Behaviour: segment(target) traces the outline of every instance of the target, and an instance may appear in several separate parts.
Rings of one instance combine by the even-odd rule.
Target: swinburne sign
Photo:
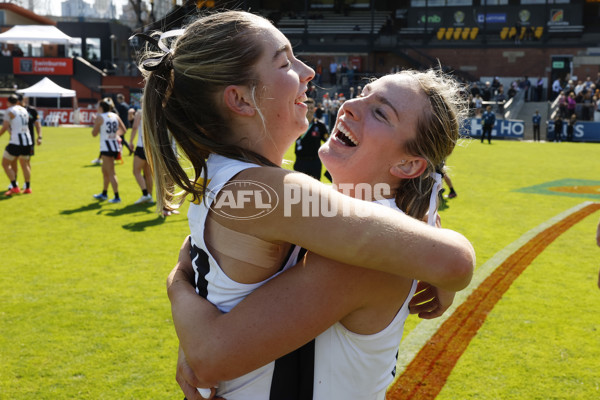
[[[27,74],[50,75],[73,75],[73,66],[72,59],[68,58],[27,58],[15,57],[13,60],[13,74]]]

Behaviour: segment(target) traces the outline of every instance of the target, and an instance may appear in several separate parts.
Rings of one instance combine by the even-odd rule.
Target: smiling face
[[[319,156],[336,184],[347,183],[357,184],[362,183],[387,183],[393,188],[398,188],[401,179],[395,171],[400,167],[420,158],[406,152],[405,147],[406,141],[415,140],[418,120],[430,106],[424,93],[415,79],[408,75],[397,74],[383,77],[365,86],[359,97],[345,102],[340,109],[336,123],[329,140],[319,149]]]
[[[314,76],[314,71],[295,57],[288,39],[278,30],[269,24],[265,24],[258,38],[263,42],[264,48],[262,56],[254,67],[258,74],[259,84],[257,88],[257,102],[268,134],[273,142],[285,151],[298,136],[305,132],[308,127],[307,115],[306,94],[308,83]]]

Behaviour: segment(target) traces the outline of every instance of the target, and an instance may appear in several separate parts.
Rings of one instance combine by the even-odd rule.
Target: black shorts
[[[134,155],[145,161],[147,160],[146,158],[145,151],[144,147],[137,146],[135,149]]]
[[[24,146],[12,144],[8,144],[5,149],[10,155],[15,157],[22,156],[28,156],[32,155],[33,150],[33,146]]]
[[[111,158],[117,159],[119,154],[119,152],[106,151],[102,151],[100,152],[101,156],[113,157]]]

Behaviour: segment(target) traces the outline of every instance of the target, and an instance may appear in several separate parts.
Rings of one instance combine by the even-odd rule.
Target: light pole
[[[115,48],[116,36],[113,34],[110,35],[111,47],[111,69],[115,70]]]

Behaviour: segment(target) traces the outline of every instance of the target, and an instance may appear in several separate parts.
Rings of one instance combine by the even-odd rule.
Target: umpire
[[[315,114],[315,104],[314,99],[308,98],[306,102],[308,107],[307,118],[310,122],[308,130],[298,139],[296,140],[295,149],[296,160],[294,164],[294,170],[309,175],[320,181],[321,175],[322,165],[318,155],[318,151],[322,142],[327,140],[328,136],[328,131],[326,125],[319,120]]]

